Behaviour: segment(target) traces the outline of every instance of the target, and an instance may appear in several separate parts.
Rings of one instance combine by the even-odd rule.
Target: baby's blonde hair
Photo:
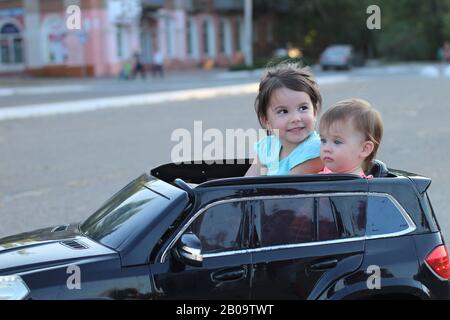
[[[352,99],[343,100],[338,102],[323,114],[320,120],[319,131],[322,132],[328,129],[336,122],[351,123],[356,130],[362,133],[365,137],[366,141],[370,141],[374,144],[374,148],[371,154],[364,160],[362,168],[367,174],[372,167],[372,161],[375,157],[382,139],[383,133],[383,124],[381,115],[377,110],[372,107],[368,101],[361,99],[352,98]]]

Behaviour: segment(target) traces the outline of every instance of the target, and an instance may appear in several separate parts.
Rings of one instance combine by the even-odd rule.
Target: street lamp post
[[[252,41],[253,43],[252,34],[252,21],[253,5],[252,0],[244,0],[244,26],[245,32],[244,30],[245,46],[244,50],[245,58],[245,62],[246,66],[252,66],[253,64],[253,58]]]

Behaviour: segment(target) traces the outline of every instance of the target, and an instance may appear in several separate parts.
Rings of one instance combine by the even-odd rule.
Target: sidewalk
[[[231,85],[219,87],[198,89],[181,90],[157,93],[152,93],[113,97],[107,97],[74,101],[27,105],[12,107],[8,107],[0,108],[0,121],[26,118],[47,116],[61,114],[78,113],[103,109],[118,108],[123,108],[137,106],[148,106],[161,103],[169,103],[177,101],[185,101],[197,99],[208,99],[220,96],[231,96],[256,93],[258,88],[258,83],[252,83],[244,85]]]
[[[149,84],[186,84],[186,82],[202,83],[209,84],[213,81],[238,80],[246,79],[247,80],[258,81],[264,70],[260,69],[249,71],[230,71],[227,69],[214,69],[209,71],[199,69],[178,71],[166,71],[164,80],[159,78],[153,79],[150,72],[145,80],[139,78],[132,80],[120,80],[116,77],[86,78],[44,78],[25,76],[0,76],[0,89],[6,89],[26,87],[61,86],[99,86],[114,85],[118,83],[128,86],[145,86]],[[402,73],[406,71],[410,71],[421,72],[422,70],[441,69],[445,68],[443,64],[436,62],[419,62],[384,64],[377,62],[368,62],[365,68],[356,68],[350,72],[358,74],[361,69],[365,73],[378,73],[382,70],[387,73],[394,74]],[[311,66],[315,75],[325,75],[330,73],[322,73],[319,65]]]
[[[197,70],[187,71],[178,71],[168,72],[163,79],[148,77],[144,79],[121,80],[115,77],[103,78],[45,78],[19,77],[0,77],[0,109],[7,107],[14,107],[59,102],[63,103],[100,98],[118,97],[141,94],[156,93],[203,88],[210,88],[231,85],[249,84],[258,81],[260,74],[256,72],[250,73],[232,73],[222,68],[210,71]]]
[[[164,78],[153,78],[150,72],[145,79],[141,79],[139,75],[136,79],[123,80],[119,80],[118,77],[103,77],[91,78],[93,77],[79,78],[49,77],[33,77],[24,75],[10,76],[0,76],[0,88],[34,87],[49,86],[87,85],[104,85],[113,84],[120,82],[124,84],[129,83],[140,85],[146,82],[150,83],[157,82],[155,83],[162,82],[169,83],[204,80],[211,79],[242,78],[244,73],[236,72],[231,72],[226,69],[216,69],[208,71],[199,69],[197,70],[175,71],[167,71]],[[248,78],[248,75],[243,76]]]
[[[207,99],[221,96],[247,94],[256,94],[258,89],[258,83],[263,70],[232,72],[222,69],[209,71],[202,70],[169,72],[164,79],[146,79],[120,80],[116,78],[88,78],[84,79],[11,77],[0,78],[0,121],[4,120],[60,114],[91,111],[101,109],[146,105],[167,102],[196,99]],[[450,67],[445,65],[431,64],[401,64],[385,66],[371,66],[364,68],[357,68],[348,72],[321,72],[317,66],[312,68],[319,86],[346,82],[353,79],[366,80],[376,77],[403,76],[408,75],[432,78],[438,78],[450,77]]]
[[[243,94],[257,92],[256,84],[260,76],[259,72],[231,73],[223,68],[209,71],[200,70],[180,71],[171,71],[166,73],[164,78],[154,78],[150,77],[125,80],[116,77],[102,78],[41,78],[21,76],[13,77],[0,77],[0,121],[24,118],[83,112],[109,108],[116,108],[143,105],[149,105],[165,102],[212,98],[218,96]]]
[[[56,101],[48,101],[48,97],[44,102],[38,103],[35,96],[30,96],[33,103],[0,107],[0,121],[47,116],[61,114],[76,113],[113,108],[122,108],[136,106],[150,106],[156,104],[165,103],[169,104],[176,101],[185,101],[197,99],[209,99],[217,97],[232,96],[249,94],[256,95],[258,90],[259,82],[247,77],[254,77],[253,72],[249,76],[244,78],[246,82],[238,83],[234,80],[223,85],[218,85],[216,81],[210,81],[208,86],[187,89],[165,90],[154,92],[131,94],[108,95],[90,98],[80,98],[80,94],[72,92],[71,95],[78,95],[78,99],[70,99],[70,93],[65,93],[62,97],[65,99]],[[326,77],[318,78],[319,84],[331,84],[348,81],[349,77],[345,75],[331,75]],[[12,96],[7,98],[16,100],[21,96]],[[61,95],[54,95],[55,98],[61,99]],[[0,101],[6,100],[3,97]],[[163,82],[166,80],[159,80]],[[211,86],[212,83],[216,85]]]
[[[198,70],[186,71],[178,71],[168,72],[163,79],[150,77],[125,80],[114,77],[104,78],[48,78],[16,77],[0,77],[0,108],[47,102],[68,101],[105,97],[110,97],[153,92],[161,92],[214,87],[227,85],[246,84],[258,81],[261,72],[231,72],[221,69],[209,71]],[[32,95],[36,98],[31,99]]]

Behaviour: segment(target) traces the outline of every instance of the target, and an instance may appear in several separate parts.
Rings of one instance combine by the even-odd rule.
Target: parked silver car
[[[320,57],[320,63],[322,70],[326,70],[332,68],[349,70],[352,66],[363,65],[363,61],[362,56],[355,53],[354,48],[350,45],[333,45],[327,47]]]

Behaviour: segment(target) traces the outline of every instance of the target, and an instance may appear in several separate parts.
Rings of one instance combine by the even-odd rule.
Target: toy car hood
[[[70,264],[77,260],[97,256],[117,255],[116,252],[100,244],[80,235],[75,224],[67,226],[63,231],[58,231],[57,227],[41,229],[4,238],[0,240],[0,269],[2,274],[8,274],[9,270],[14,270],[14,273],[20,272],[64,264]]]

